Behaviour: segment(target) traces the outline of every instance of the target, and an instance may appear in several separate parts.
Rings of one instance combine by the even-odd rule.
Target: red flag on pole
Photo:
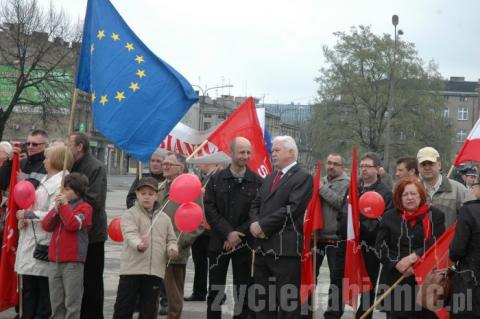
[[[1,250],[0,269],[0,312],[1,312],[12,307],[18,303],[17,278],[14,267],[16,256],[16,251],[18,236],[17,220],[16,215],[17,207],[14,200],[13,193],[14,186],[16,185],[16,178],[19,167],[19,155],[14,152],[12,164],[9,193],[6,215],[4,231]]]
[[[309,296],[313,292],[314,284],[314,270],[312,266],[311,241],[312,233],[323,228],[323,216],[319,192],[321,173],[321,161],[317,161],[317,169],[314,181],[314,185],[312,197],[307,208],[307,211],[304,223],[304,235],[303,250],[301,262],[301,281],[300,300],[301,304],[307,301]]]
[[[456,166],[460,165],[462,163],[469,161],[475,161],[480,162],[480,118],[470,132],[467,138],[461,148],[457,154],[456,158],[453,165]]]
[[[359,240],[360,232],[360,219],[358,202],[359,200],[357,174],[357,150],[355,145],[353,151],[349,196],[347,234],[347,239],[345,263],[344,280],[342,290],[342,294],[344,302],[357,309],[358,305],[358,297],[364,292],[372,289],[372,284],[367,272]]]
[[[269,154],[263,137],[263,133],[257,116],[255,104],[253,98],[249,97],[206,139],[216,145],[218,149],[230,155],[230,143],[233,138],[241,136],[246,138],[252,143],[252,156],[248,164],[249,168],[261,176],[264,177],[272,171]]]
[[[456,223],[454,223],[448,228],[424,254],[412,267],[417,283],[421,285],[424,281],[426,277],[434,268],[441,269],[451,266],[453,263],[448,257],[449,247],[455,233]],[[436,316],[440,319],[448,319],[450,316],[448,311],[444,308],[435,311]]]

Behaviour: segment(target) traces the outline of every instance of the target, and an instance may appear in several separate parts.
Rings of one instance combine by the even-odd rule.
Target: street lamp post
[[[198,123],[198,129],[200,130],[202,129],[201,125],[202,121],[202,114],[201,109],[202,101],[204,104],[207,92],[214,89],[225,88],[231,88],[235,86],[231,84],[218,86],[210,87],[205,86],[205,88],[203,88],[199,85],[192,84],[192,87],[198,88],[200,91],[201,95],[200,104],[199,102]]]
[[[394,43],[393,60],[390,72],[389,87],[389,94],[387,110],[386,127],[385,141],[384,150],[384,164],[385,168],[388,173],[390,168],[389,157],[389,152],[391,141],[391,119],[394,107],[395,77],[396,62],[397,48],[398,36],[403,34],[402,30],[397,30],[397,26],[399,22],[399,18],[398,15],[392,15],[392,23],[394,27]]]

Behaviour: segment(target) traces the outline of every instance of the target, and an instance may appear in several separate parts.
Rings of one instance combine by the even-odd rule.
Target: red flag
[[[448,228],[424,254],[413,266],[413,271],[415,275],[416,280],[418,284],[422,284],[427,275],[435,268],[440,269],[448,267],[453,264],[448,257],[448,253],[450,244],[453,239],[455,232],[456,226],[456,222]]]
[[[239,106],[207,139],[225,153],[230,155],[230,143],[233,138],[241,136],[246,138],[252,143],[252,156],[248,164],[249,168],[263,177],[267,175],[272,171],[269,154],[263,137],[263,133],[257,116],[255,104],[253,98],[249,97],[246,101]]]
[[[308,206],[304,224],[304,235],[303,250],[301,262],[301,278],[300,301],[302,305],[313,291],[314,285],[314,270],[312,266],[311,241],[311,236],[314,231],[321,230],[323,227],[323,217],[319,192],[321,173],[321,162],[317,160],[317,171],[314,180],[313,194]]]
[[[454,263],[448,258],[449,247],[455,233],[456,223],[454,223],[448,228],[424,254],[412,267],[415,275],[415,278],[418,284],[422,284],[427,275],[435,268],[442,269],[450,266]],[[441,319],[447,319],[450,317],[448,311],[444,308],[435,311],[436,316]]]
[[[18,303],[18,298],[16,274],[14,270],[14,266],[16,257],[16,251],[18,236],[17,220],[16,215],[17,207],[14,200],[13,191],[16,182],[16,178],[19,167],[19,155],[15,152],[13,157],[9,193],[5,223],[1,252],[0,267],[0,312],[1,312],[12,307]]]
[[[358,191],[357,170],[357,150],[355,145],[353,151],[352,166],[351,173],[349,195],[348,215],[347,234],[347,241],[345,263],[344,280],[342,292],[344,303],[348,304],[357,309],[358,303],[358,297],[364,292],[372,289],[372,284],[367,272],[359,240],[360,230],[360,219],[358,203],[359,199]]]
[[[475,161],[480,162],[480,118],[470,132],[467,138],[458,153],[455,160],[453,165],[456,166],[460,165],[462,163],[469,161]]]

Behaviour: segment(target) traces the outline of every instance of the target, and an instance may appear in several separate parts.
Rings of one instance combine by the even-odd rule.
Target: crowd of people
[[[150,158],[149,173],[136,176],[126,198],[126,210],[120,219],[124,240],[120,260],[119,281],[112,318],[131,318],[136,311],[140,318],[155,318],[160,314],[172,319],[182,318],[183,302],[207,301],[206,319],[222,318],[222,306],[225,302],[228,268],[232,265],[234,318],[312,318],[312,300],[300,305],[301,263],[305,212],[313,192],[313,177],[297,163],[298,151],[294,138],[280,135],[272,140],[272,162],[275,170],[263,180],[246,165],[253,154],[250,140],[235,136],[230,145],[231,163],[201,164],[197,167],[203,191],[195,201],[204,211],[205,218],[195,232],[183,233],[176,227],[175,214],[179,204],[169,200],[170,186],[175,178],[188,171],[186,159],[180,154],[155,152]],[[456,222],[456,232],[450,246],[449,257],[455,264],[452,296],[449,300],[450,318],[480,318],[480,291],[478,279],[480,274],[480,188],[477,168],[473,166],[463,169],[463,184],[444,175],[440,155],[433,147],[424,147],[413,157],[404,157],[397,160],[394,180],[389,180],[376,153],[365,153],[359,159],[358,194],[374,191],[381,195],[385,204],[385,212],[378,218],[360,217],[360,242],[367,272],[373,287],[362,294],[355,316],[359,318],[372,306],[376,298],[402,276],[403,280],[383,302],[380,308],[388,318],[436,318],[434,312],[415,304],[418,287],[412,267],[448,228]],[[105,242],[107,238],[107,216],[105,210],[107,179],[105,167],[91,154],[88,137],[82,133],[73,133],[66,142],[49,143],[47,132],[36,129],[27,136],[26,157],[21,160],[17,180],[28,180],[36,188],[36,201],[32,208],[17,211],[19,238],[15,270],[20,276],[21,305],[16,309],[20,318],[103,318]],[[319,275],[323,258],[327,259],[330,276],[327,305],[323,318],[342,318],[345,306],[341,296],[344,279],[350,177],[342,154],[330,153],[325,160],[326,175],[320,179],[319,193],[325,227],[317,232],[317,263],[315,278]],[[21,153],[23,148],[3,141],[0,145],[0,188],[4,197],[8,196],[12,153]],[[195,273],[192,295],[184,296],[186,265],[191,253],[193,258]],[[68,171],[62,188],[64,158]]]

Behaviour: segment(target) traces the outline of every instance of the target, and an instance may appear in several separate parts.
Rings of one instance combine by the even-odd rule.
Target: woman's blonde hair
[[[71,151],[65,146],[60,145],[56,146],[50,147],[45,150],[45,157],[49,159],[52,168],[58,171],[63,171],[63,166],[65,155],[67,158],[67,162],[66,169],[70,171],[73,165],[74,160]]]

